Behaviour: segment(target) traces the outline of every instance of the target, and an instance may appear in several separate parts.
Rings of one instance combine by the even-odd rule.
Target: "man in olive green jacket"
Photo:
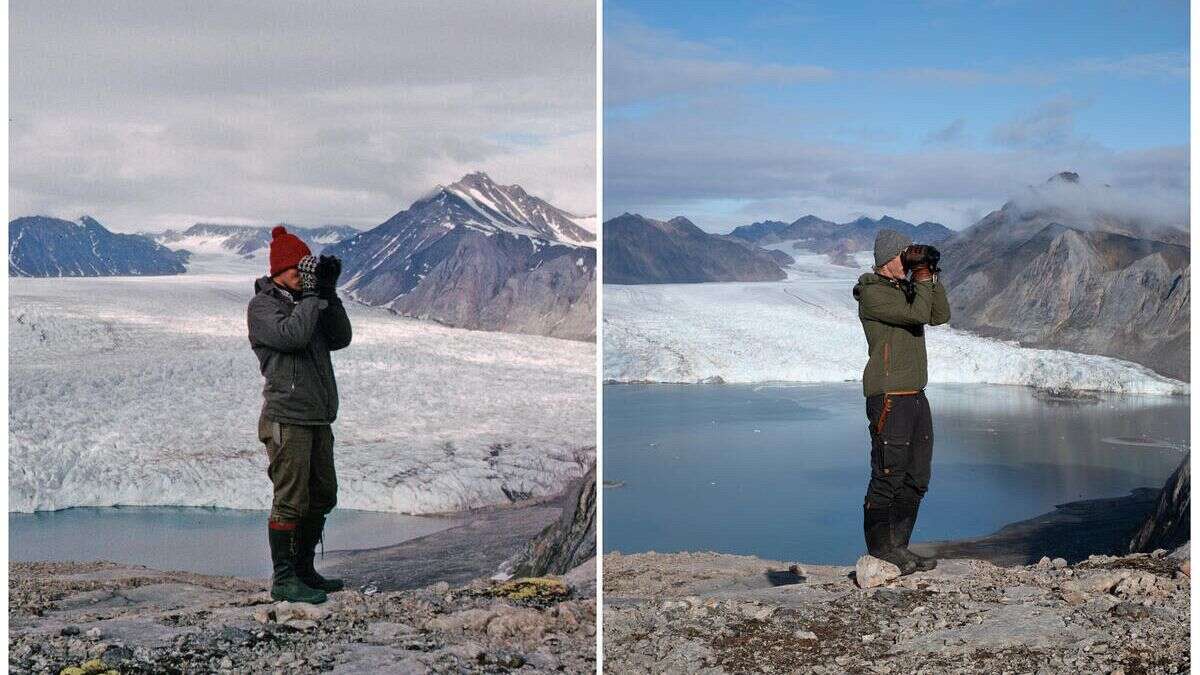
[[[937,280],[936,257],[931,264],[906,236],[886,228],[877,234],[874,249],[875,271],[861,276],[853,290],[868,344],[869,358],[862,377],[871,441],[871,476],[864,502],[864,532],[869,554],[897,565],[903,574],[935,568],[937,560],[916,555],[907,548],[921,500],[927,490],[930,477],[933,440],[932,417],[923,389],[927,382],[927,359],[924,335],[924,326],[944,324],[951,318],[945,287]]]

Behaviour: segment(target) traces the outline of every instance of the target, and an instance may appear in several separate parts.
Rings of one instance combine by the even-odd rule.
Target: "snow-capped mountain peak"
[[[378,226],[330,247],[327,252],[342,258],[345,282],[340,287],[347,296],[364,304],[386,307],[399,314],[434,320],[450,325],[477,329],[532,333],[572,339],[594,340],[595,263],[597,255],[593,234],[574,221],[575,217],[528,193],[518,185],[501,186],[480,172],[468,174],[453,184],[438,187]]]
[[[495,229],[576,246],[593,246],[597,235],[584,225],[590,219],[571,214],[529,194],[519,185],[499,185],[481,170],[466,175],[458,181],[448,186],[441,186],[422,200],[434,199],[441,193],[454,196],[479,215],[481,229]]]

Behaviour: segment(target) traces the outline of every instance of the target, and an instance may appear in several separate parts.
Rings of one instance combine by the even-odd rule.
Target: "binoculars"
[[[934,274],[939,274],[940,251],[931,245],[911,244],[901,253],[901,260],[904,270],[908,272],[915,269],[926,268]]]

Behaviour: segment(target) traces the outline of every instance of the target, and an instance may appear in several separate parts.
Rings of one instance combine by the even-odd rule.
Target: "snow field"
[[[827,382],[860,380],[867,358],[866,343],[851,290],[858,276],[866,270],[830,265],[826,256],[781,248],[798,259],[786,280],[775,282],[604,286],[604,378],[613,381],[694,382],[711,377],[739,383],[780,381],[799,382]],[[930,382],[989,383],[1150,394],[1187,394],[1189,385],[1159,375],[1142,366],[1112,358],[1056,350],[1024,348],[1010,342],[981,337],[942,325],[926,329]]]
[[[263,383],[246,335],[245,308],[252,292],[252,274],[189,274],[172,277],[61,279],[10,279],[10,511],[24,512],[81,506],[168,505],[269,509],[271,492],[264,448],[255,436]],[[333,355],[342,402],[334,428],[340,507],[411,513],[444,512],[557,493],[594,458],[594,344],[531,336],[451,329],[347,302],[355,332],[354,344]]]

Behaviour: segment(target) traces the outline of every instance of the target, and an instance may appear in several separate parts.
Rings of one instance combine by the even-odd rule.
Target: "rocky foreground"
[[[594,559],[564,575],[503,582],[480,580],[454,589],[444,581],[416,590],[380,592],[370,588],[333,593],[325,605],[272,603],[262,581],[163,571],[103,562],[77,563],[11,563],[9,569],[9,664],[11,673],[183,673],[548,672],[593,672],[595,668],[595,586]]]
[[[1182,673],[1190,670],[1190,553],[1186,545],[1169,554],[1162,550],[1125,556],[1092,556],[1071,566],[1063,559],[1044,559],[1032,566],[1004,567],[973,559],[943,560],[935,571],[888,580],[888,565],[858,565],[871,579],[858,579],[855,566],[798,566],[750,557],[707,553],[606,555],[604,559],[604,629],[606,672],[741,673],[749,672],[830,673]]]

